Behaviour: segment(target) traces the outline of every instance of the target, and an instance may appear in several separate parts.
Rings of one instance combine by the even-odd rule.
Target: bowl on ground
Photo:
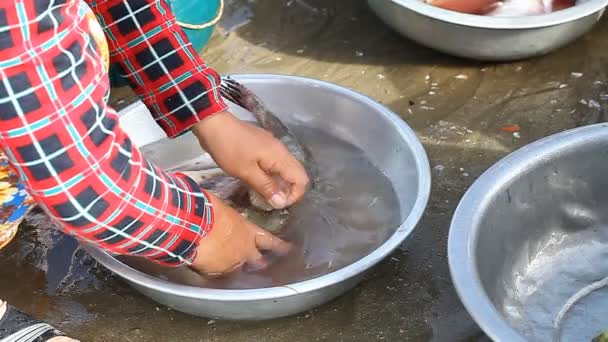
[[[449,263],[453,281],[459,295],[466,308],[486,334],[495,341],[560,341],[588,341],[608,327],[608,289],[602,288],[579,300],[563,315],[559,333],[556,327],[557,317],[568,301],[580,290],[608,276],[608,124],[599,124],[566,131],[535,142],[511,154],[486,171],[469,189],[458,206],[450,227],[448,247]]]
[[[245,290],[228,290],[193,287],[173,283],[147,275],[132,268],[102,250],[88,245],[83,246],[97,261],[122,278],[139,291],[157,302],[186,313],[210,318],[236,320],[260,320],[292,315],[320,305],[338,296],[358,284],[367,272],[396,248],[410,235],[420,219],[428,200],[430,189],[430,172],[427,156],[415,133],[399,117],[377,102],[355,92],[333,84],[304,78],[274,75],[233,75],[232,77],[253,90],[269,108],[287,124],[295,123],[319,129],[354,145],[364,151],[367,156],[388,178],[396,191],[403,220],[386,241],[372,252],[346,267],[316,278],[283,286]],[[208,155],[203,155],[196,138],[190,133],[169,141],[141,103],[137,102],[121,111],[121,125],[136,145],[140,146],[149,159],[161,167],[168,169],[195,159],[212,162]],[[246,120],[248,116],[235,108],[235,112]]]
[[[402,35],[430,48],[455,56],[485,61],[505,61],[518,60],[546,54],[567,45],[592,29],[602,16],[608,4],[608,0],[592,0],[582,1],[574,7],[547,14],[521,17],[494,17],[465,14],[435,7],[418,0],[368,0],[369,6],[383,21]]]

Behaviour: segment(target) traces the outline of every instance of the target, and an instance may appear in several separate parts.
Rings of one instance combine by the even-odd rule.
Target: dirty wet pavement
[[[363,0],[235,0],[227,2],[225,15],[210,44],[203,54],[204,59],[221,73],[281,73],[317,78],[351,88],[380,101],[397,113],[416,131],[430,158],[433,178],[432,194],[424,217],[413,234],[401,247],[374,270],[361,285],[329,304],[294,317],[264,322],[245,323],[215,322],[171,311],[140,295],[87,256],[72,239],[53,231],[36,231],[24,225],[17,239],[0,253],[0,295],[16,306],[56,325],[83,341],[304,341],[481,341],[484,336],[467,315],[452,287],[447,263],[446,246],[451,215],[467,187],[485,170],[500,158],[530,142],[563,130],[606,120],[608,101],[608,19],[604,18],[592,32],[569,46],[547,56],[526,61],[502,64],[486,64],[453,58],[420,46],[395,34],[370,12]],[[129,88],[120,88],[113,91],[113,103],[119,108],[133,100]],[[517,124],[521,129],[516,133],[502,131],[503,127]]]

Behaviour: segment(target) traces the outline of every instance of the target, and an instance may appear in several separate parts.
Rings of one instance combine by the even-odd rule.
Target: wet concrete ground
[[[563,130],[607,120],[608,98],[608,18],[604,18],[592,32],[569,46],[547,56],[517,63],[486,64],[458,59],[435,52],[402,38],[388,28],[368,10],[364,0],[252,0],[227,2],[226,14],[210,45],[203,53],[205,60],[222,73],[278,73],[313,77],[355,89],[386,104],[414,128],[428,153],[433,169],[433,190],[425,216],[409,240],[381,264],[360,286],[331,303],[298,316],[266,322],[246,323],[214,322],[181,314],[160,306],[140,295],[77,249],[74,241],[56,232],[40,232],[24,226],[17,240],[0,253],[0,296],[22,309],[51,322],[83,341],[407,341],[479,341],[485,339],[463,308],[452,287],[447,262],[446,245],[451,215],[467,187],[485,170],[503,156],[527,143]],[[122,88],[114,91],[113,102],[120,108],[131,100],[130,90]],[[518,136],[502,131],[502,127],[515,124],[522,127]]]

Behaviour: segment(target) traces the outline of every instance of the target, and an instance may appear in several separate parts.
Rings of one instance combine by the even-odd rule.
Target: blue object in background
[[[200,53],[208,43],[217,23],[222,15],[224,5],[222,0],[167,0],[171,7],[176,17],[178,23],[182,28],[196,51]],[[123,78],[111,67],[109,71],[111,86],[123,86],[128,84],[127,80]]]

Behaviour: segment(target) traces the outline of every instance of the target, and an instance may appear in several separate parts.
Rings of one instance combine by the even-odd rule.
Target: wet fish
[[[506,0],[502,1],[496,0],[423,0],[429,4],[438,7],[454,11],[465,13],[492,16],[513,17],[522,16],[539,15],[553,12],[568,8],[576,5],[576,0]]]
[[[256,192],[246,187],[244,183],[226,174],[218,168],[203,170],[175,170],[186,174],[198,182],[201,186],[226,202],[255,224],[273,233],[279,233],[287,223],[289,210],[276,210],[267,202],[265,198]],[[253,92],[240,83],[229,77],[222,79],[221,92],[222,96],[252,113],[260,127],[268,131],[286,146],[289,152],[302,164],[310,179],[309,188],[314,187],[314,178],[317,174],[316,165],[309,150],[301,144],[293,133],[275,114],[271,112]]]

